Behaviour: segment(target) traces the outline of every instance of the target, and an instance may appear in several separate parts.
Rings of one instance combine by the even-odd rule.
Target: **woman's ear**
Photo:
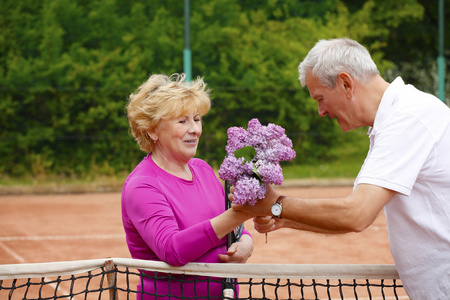
[[[156,142],[158,140],[158,136],[155,131],[148,130],[147,133],[146,131],[148,137],[154,142]]]

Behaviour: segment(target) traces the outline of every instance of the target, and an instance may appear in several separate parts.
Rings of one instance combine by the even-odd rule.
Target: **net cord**
[[[0,265],[0,280],[23,278],[36,278],[57,276],[64,275],[69,275],[82,273],[94,270],[103,267],[108,259],[94,259],[92,260],[66,261],[56,262],[36,263],[14,264],[10,264]]]
[[[140,260],[128,258],[106,258],[104,259],[55,262],[47,263],[13,264],[0,265],[0,280],[20,278],[36,278],[77,274],[94,270],[105,266],[109,260],[115,265],[123,267],[128,267],[146,270],[157,271],[167,273],[217,277],[226,278],[269,278],[294,279],[400,279],[395,265],[357,264],[247,264],[228,263],[224,264],[220,263],[189,263],[183,266],[177,267],[158,261]]]

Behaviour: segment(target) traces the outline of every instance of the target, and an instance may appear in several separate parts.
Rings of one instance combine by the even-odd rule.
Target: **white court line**
[[[10,248],[5,245],[0,241],[0,247],[5,250],[8,254],[15,258],[19,263],[25,263],[26,261],[26,260]]]
[[[86,240],[93,239],[97,240],[114,239],[125,239],[125,234],[112,234],[90,235],[73,235],[51,236],[12,236],[0,237],[0,242],[21,241],[38,241],[61,240]],[[381,226],[373,225],[367,228],[376,231],[387,231],[387,226]]]
[[[21,241],[38,241],[59,240],[81,240],[94,239],[98,240],[103,239],[124,239],[126,234],[104,234],[102,235],[74,235],[52,236],[20,236],[0,237],[0,242]]]
[[[71,235],[57,236],[18,236],[0,237],[0,247],[4,250],[16,260],[20,263],[26,263],[27,261],[13,250],[4,244],[3,242],[20,241],[44,241],[55,240],[59,241],[66,240],[86,240],[93,239],[98,240],[103,239],[125,239],[125,234],[105,234],[103,235],[77,235],[69,236]],[[71,293],[66,289],[61,287],[61,285],[57,286],[58,284],[52,283],[47,284],[54,289],[58,288],[58,294],[68,295]],[[78,296],[73,296],[70,300],[76,300]]]
[[[4,250],[10,255],[16,259],[19,263],[26,263],[26,261],[23,257],[18,254],[13,250],[5,245],[0,241],[0,247]],[[59,291],[64,294],[69,294],[69,291],[65,289],[60,286],[58,287],[56,284],[52,283],[47,284],[49,285],[55,289],[58,288],[58,292]],[[75,296],[71,298],[71,300],[75,300],[77,299]]]

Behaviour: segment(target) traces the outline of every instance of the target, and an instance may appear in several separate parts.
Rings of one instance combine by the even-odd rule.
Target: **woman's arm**
[[[217,237],[209,219],[195,222],[190,212],[186,212],[186,216],[191,218],[190,223],[186,228],[180,229],[179,222],[187,222],[187,219],[179,220],[167,200],[165,195],[160,192],[157,188],[146,186],[148,187],[135,188],[127,195],[126,208],[129,217],[142,241],[136,239],[131,242],[135,244],[140,248],[138,251],[152,251],[160,260],[175,266],[183,265],[193,261],[224,242]],[[146,246],[150,250],[145,250]]]
[[[223,238],[240,224],[250,218],[246,214],[230,209],[213,218],[195,222],[192,216],[200,207],[192,207],[192,213],[185,211],[185,215],[190,217],[192,225],[184,229],[180,229],[179,222],[184,222],[187,220],[180,220],[175,216],[171,206],[166,200],[166,196],[154,187],[147,186],[140,188],[134,188],[127,198],[127,209],[128,215],[134,226],[145,243],[156,255],[159,259],[175,266],[183,265],[193,261],[219,245],[223,244]],[[246,260],[249,250],[238,260]],[[246,249],[254,248],[246,246]]]
[[[225,263],[245,263],[251,255],[253,251],[253,245],[254,247],[253,238],[249,235],[243,234],[238,242],[233,243],[228,249],[226,254],[219,254],[218,256],[221,261]]]
[[[228,209],[223,213],[215,218],[211,219],[211,224],[215,231],[217,235],[218,239],[222,239],[225,236],[232,231],[242,223],[251,218],[251,217],[243,212],[240,212],[233,209]]]
[[[253,251],[253,239],[250,235],[248,231],[244,231],[238,242],[233,243],[228,249],[226,254],[219,254],[218,256],[221,261],[227,263],[245,263],[251,255]],[[232,209],[229,209],[222,214],[211,220],[211,223],[219,239],[223,238],[226,235],[232,231],[242,223],[251,217],[241,212],[238,212]]]

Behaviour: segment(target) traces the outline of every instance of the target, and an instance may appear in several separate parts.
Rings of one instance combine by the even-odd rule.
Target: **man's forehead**
[[[315,94],[320,93],[320,89],[323,88],[319,83],[318,79],[317,78],[313,76],[311,72],[308,72],[306,76],[306,84],[310,93],[311,97],[313,97],[314,99]]]
[[[320,86],[320,84],[318,78],[312,74],[312,71],[309,71],[306,76],[306,84],[309,86]]]

